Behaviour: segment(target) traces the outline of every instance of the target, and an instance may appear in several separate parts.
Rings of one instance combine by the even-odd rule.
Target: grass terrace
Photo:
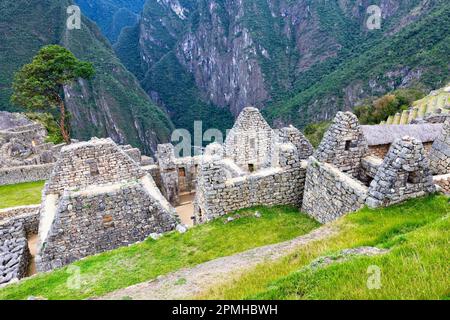
[[[39,204],[41,201],[41,193],[45,183],[45,181],[40,181],[34,182],[25,183],[10,185],[0,186],[0,209],[3,209],[11,207],[30,205]]]
[[[450,247],[450,207],[449,198],[444,196],[430,196],[425,198],[411,200],[403,204],[387,208],[372,210],[366,208],[356,213],[348,215],[333,223],[339,229],[339,233],[328,240],[312,243],[300,249],[294,254],[277,262],[267,263],[259,266],[237,279],[217,286],[212,290],[204,293],[198,298],[209,299],[450,299],[450,271],[449,267]],[[317,258],[325,256],[335,256],[343,249],[360,247],[369,246],[390,249],[388,254],[370,257],[356,256],[346,261],[331,264],[322,268],[310,268],[309,264]],[[369,266],[378,266],[381,271],[381,289],[368,289],[367,282],[370,275],[368,271]]]
[[[301,235],[308,233],[320,225],[305,215],[300,214],[296,208],[281,206],[283,207],[246,209],[238,212],[241,218],[225,225],[224,218],[190,229],[187,233],[181,234],[174,232],[165,235],[157,241],[149,239],[141,243],[107,252],[75,262],[74,266],[80,267],[81,277],[81,288],[74,290],[68,288],[67,283],[72,274],[67,267],[34,277],[6,287],[0,290],[0,299],[26,299],[30,296],[38,296],[50,299],[81,299],[101,295],[122,288],[156,278],[158,276],[186,267],[190,267],[220,257],[227,256],[257,247],[289,240]],[[262,215],[261,219],[254,217],[255,210],[259,210]]]

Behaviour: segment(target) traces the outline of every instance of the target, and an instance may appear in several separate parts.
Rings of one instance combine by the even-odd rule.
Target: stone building
[[[95,139],[62,147],[56,162],[15,167],[27,178],[40,176],[33,167],[47,165],[51,173],[43,191],[42,202],[39,207],[0,210],[0,284],[23,277],[30,258],[30,253],[25,241],[30,234],[39,232],[38,254],[36,260],[38,271],[46,271],[94,254],[144,240],[152,233],[163,233],[174,229],[183,215],[178,215],[172,205],[178,205],[186,194],[195,195],[192,206],[195,223],[203,223],[239,209],[259,205],[293,205],[324,224],[367,205],[371,207],[386,206],[433,192],[437,183],[445,192],[450,192],[449,149],[449,122],[443,123],[388,126],[360,126],[355,114],[339,111],[316,152],[302,133],[292,126],[276,130],[272,129],[255,108],[247,108],[242,111],[224,144],[213,143],[207,146],[202,156],[176,158],[172,144],[158,145],[157,161],[142,155],[139,150],[130,146],[117,146],[111,139]],[[22,134],[22,142],[30,146],[43,144],[41,129],[23,118],[7,116],[0,124],[0,134],[7,125],[8,134],[0,137],[11,144],[10,133],[27,132],[24,128],[34,128],[33,134]],[[41,152],[37,151],[24,158],[40,163]],[[0,169],[0,181],[15,181],[14,175],[3,175]]]
[[[271,166],[275,134],[273,130],[263,118],[258,109],[251,107],[243,109],[232,128],[227,135],[225,142],[225,157],[230,159],[238,165],[243,170],[250,172]]]
[[[44,127],[40,124],[33,122],[22,114],[16,113],[11,113],[0,111],[0,185],[43,180],[48,178],[61,146],[56,146],[51,143],[46,143],[47,133]]]
[[[356,117],[350,113],[339,112],[313,157],[309,160],[307,170],[304,192],[302,210],[320,222],[324,223],[332,221],[345,214],[359,209],[366,205],[373,207],[385,206],[430,193],[435,190],[426,152],[421,141],[412,137],[406,136],[391,142],[389,132],[385,132],[388,136],[383,144],[389,145],[389,150],[384,158],[377,157],[381,154],[371,150],[367,137],[372,130],[366,127],[362,129]],[[411,128],[410,132],[416,132],[418,128]],[[434,133],[426,133],[422,137]],[[375,131],[382,126],[376,126]]]
[[[383,159],[387,154],[393,142],[405,136],[409,136],[421,141],[426,151],[429,152],[433,143],[438,137],[442,131],[443,125],[442,123],[424,123],[420,124],[394,125],[365,125],[361,126],[362,131],[369,147],[369,154]]]
[[[174,148],[172,144],[160,144],[157,148],[157,157],[160,171],[160,175],[161,187],[163,193],[166,198],[171,204],[176,205],[179,203],[179,171],[175,162],[176,162]]]
[[[341,171],[355,177],[359,174],[362,158],[367,154],[368,146],[358,120],[356,116],[349,112],[338,112],[332,124],[324,136],[314,156],[318,161],[331,164]]]
[[[432,145],[429,155],[430,163],[430,168],[433,174],[437,175],[441,175],[450,174],[450,118],[444,124],[441,131],[439,135]]]
[[[38,271],[46,271],[70,263],[84,257],[146,239],[152,233],[163,233],[175,228],[178,221],[175,211],[161,193],[151,177],[129,156],[110,139],[92,139],[91,141],[72,144],[63,148],[50,178],[44,188],[40,214],[38,254],[36,260]]]
[[[369,207],[373,207],[387,206],[401,202],[407,199],[426,195],[430,193],[435,192],[435,188],[429,166],[429,162],[422,144],[419,140],[407,136],[395,141],[383,161],[370,185],[366,202]]]
[[[312,152],[312,147],[305,137],[294,127],[283,128],[279,131],[272,130],[256,108],[246,108],[241,113],[226,140],[224,147],[216,143],[208,146],[201,160],[198,173],[195,206],[195,219],[196,223],[206,222],[238,209],[259,205],[293,205],[300,208],[302,200],[304,182],[306,171],[306,159]]]
[[[31,258],[30,250],[28,246],[28,237],[37,233],[39,220],[38,211],[38,206],[26,206],[0,210],[0,286],[7,283],[21,279],[28,275],[28,271]]]

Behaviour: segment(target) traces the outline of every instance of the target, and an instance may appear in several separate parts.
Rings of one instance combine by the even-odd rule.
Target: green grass
[[[23,183],[19,184],[0,186],[0,209],[18,206],[23,206],[28,205],[39,204],[41,200],[41,192],[44,186],[45,181],[39,181],[37,182]]]
[[[104,294],[112,291],[155,278],[160,275],[166,274],[184,267],[190,267],[216,258],[230,255],[256,247],[285,241],[309,232],[320,225],[291,207],[277,207],[273,208],[257,208],[262,214],[262,218],[253,218],[254,209],[243,210],[238,213],[243,217],[225,225],[222,218],[213,222],[190,229],[187,233],[181,234],[174,232],[168,234],[156,241],[149,239],[141,243],[83,259],[73,264],[81,269],[81,288],[77,290],[68,289],[67,282],[71,275],[66,268],[60,269],[25,280],[19,284],[14,284],[0,290],[0,299],[26,299],[29,295],[45,297],[49,299],[80,299]]]
[[[404,204],[377,210],[364,209],[357,213],[349,215],[333,223],[341,231],[328,240],[310,244],[298,250],[292,255],[277,262],[263,264],[232,281],[220,285],[198,297],[209,299],[447,299],[450,294],[450,272],[448,263],[450,234],[449,215],[450,211],[449,198],[442,196],[431,196],[426,198],[412,200]],[[306,267],[315,259],[322,256],[333,255],[343,249],[361,246],[372,246],[391,249],[388,254],[372,257],[358,257],[315,270]],[[373,264],[381,268],[381,288],[377,290],[369,290],[366,284],[369,276],[367,268]]]

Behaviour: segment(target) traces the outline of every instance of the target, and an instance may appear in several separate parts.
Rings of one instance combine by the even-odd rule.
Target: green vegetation
[[[70,144],[71,139],[70,134],[70,124],[68,120],[68,112],[64,100],[64,94],[63,87],[72,85],[77,80],[81,78],[88,79],[94,77],[95,71],[91,63],[80,61],[67,49],[58,45],[51,45],[41,48],[30,64],[24,65],[20,71],[16,73],[13,85],[13,93],[11,100],[14,104],[24,107],[30,110],[47,111],[57,108],[60,116],[59,125],[61,134],[66,144]]]
[[[407,109],[412,106],[413,102],[424,97],[425,95],[422,90],[412,89],[399,89],[366,104],[356,107],[354,111],[358,118],[361,124],[379,124],[380,122],[385,120],[390,116]]]
[[[0,14],[3,18],[0,22],[0,41],[2,45],[0,51],[0,109],[8,111],[24,111],[24,108],[13,106],[9,101],[12,91],[13,75],[25,64],[30,63],[34,55],[44,46],[51,44],[58,44],[70,50],[78,59],[92,63],[96,71],[95,77],[89,81],[78,81],[76,85],[66,89],[69,94],[65,96],[65,102],[72,114],[71,123],[74,137],[85,140],[95,136],[100,137],[111,136],[139,148],[145,153],[150,154],[156,143],[164,143],[168,141],[173,125],[166,114],[158,107],[152,103],[133,75],[126,70],[114,53],[108,41],[104,38],[95,24],[83,16],[81,30],[65,30],[67,15],[66,8],[74,2],[70,0],[57,1],[53,0],[46,1],[28,11],[29,0],[7,0],[0,3]]]
[[[317,148],[322,140],[323,137],[325,133],[328,129],[330,127],[331,123],[330,121],[323,121],[325,122],[313,123],[310,124],[305,127],[304,132],[305,135],[314,147]]]
[[[50,142],[54,144],[58,144],[64,141],[59,127],[54,115],[51,113],[43,113],[29,112],[25,114],[30,120],[38,122],[44,126],[47,131],[48,136],[47,137],[46,142]]]
[[[319,225],[307,216],[299,213],[295,208],[285,207],[261,208],[248,209],[239,211],[241,218],[225,225],[222,218],[213,222],[195,227],[184,234],[173,232],[166,235],[156,241],[149,239],[141,243],[111,251],[84,259],[73,264],[81,268],[81,287],[78,291],[69,289],[66,284],[71,275],[66,267],[46,274],[42,274],[17,284],[11,285],[0,290],[0,299],[26,299],[29,295],[42,296],[51,299],[80,299],[100,295],[141,282],[156,278],[156,277],[181,268],[193,266],[206,261],[244,251],[256,247],[288,240],[309,232]],[[256,209],[262,213],[262,218],[255,218],[253,215]]]
[[[230,111],[226,108],[219,108],[209,103],[204,102],[198,89],[195,84],[195,80],[192,74],[188,73],[180,64],[177,59],[174,52],[169,52],[151,70],[144,82],[146,84],[143,88],[147,91],[155,90],[160,96],[170,107],[173,112],[172,116],[172,120],[176,127],[189,130],[192,134],[194,131],[194,121],[201,120],[204,130],[215,128],[221,130],[223,134],[233,126],[234,118]]]
[[[203,293],[200,298],[217,299],[440,299],[449,298],[450,274],[448,267],[450,232],[450,206],[448,197],[434,195],[424,198],[411,200],[403,204],[375,210],[365,209],[346,216],[332,224],[340,231],[330,239],[309,244],[299,249],[293,254],[277,262],[262,264],[236,280],[221,285],[208,292]],[[390,253],[373,257],[355,257],[347,261],[332,264],[322,268],[314,269],[307,267],[311,262],[321,256],[334,256],[342,249],[361,247],[372,246],[389,249]],[[366,285],[369,276],[367,267],[377,265],[381,270],[381,290],[369,290]]]
[[[331,107],[335,109],[341,109],[348,104],[344,99],[344,92],[353,86],[359,91],[363,90],[368,93],[374,92],[369,86],[369,80],[376,80],[377,87],[387,88],[389,83],[399,86],[403,79],[402,72],[409,70],[419,70],[422,75],[421,80],[410,81],[409,86],[432,88],[440,87],[450,80],[450,73],[448,67],[450,36],[446,30],[450,22],[450,3],[443,1],[436,1],[434,10],[392,36],[386,37],[378,32],[368,33],[368,38],[363,42],[357,37],[348,43],[351,52],[345,50],[335,58],[328,59],[311,67],[308,71],[302,73],[291,92],[286,94],[284,98],[270,104],[265,111],[265,115],[269,120],[282,119],[299,127],[305,127],[311,118],[315,117],[319,113],[329,112]],[[384,29],[394,25],[395,18]]]
[[[0,209],[8,208],[17,206],[21,206],[39,204],[41,200],[41,194],[45,181],[41,181],[37,182],[24,183],[11,185],[0,186]]]
[[[81,6],[81,11],[98,25],[102,32],[112,43],[116,42],[123,28],[129,26],[134,26],[137,22],[138,16],[142,9],[146,0],[99,0],[95,1],[85,0],[76,0],[77,5]]]

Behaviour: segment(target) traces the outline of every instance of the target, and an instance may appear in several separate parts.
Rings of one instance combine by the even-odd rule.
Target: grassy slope
[[[41,192],[43,188],[45,181],[40,181],[38,182],[34,182],[11,185],[0,186],[0,209],[8,208],[11,207],[28,205],[39,204],[41,200]]]
[[[248,209],[240,212],[241,216],[250,215],[225,225],[221,219],[208,224],[193,228],[184,234],[171,233],[156,241],[149,239],[141,243],[90,257],[73,264],[81,268],[82,283],[80,290],[69,290],[66,285],[68,279],[71,275],[67,272],[67,268],[56,270],[47,274],[43,274],[0,290],[0,299],[26,299],[29,295],[42,296],[51,299],[79,299],[103,294],[138,283],[155,278],[160,275],[185,267],[193,266],[206,261],[244,251],[256,247],[284,241],[305,234],[318,227],[318,223],[303,215],[299,214],[297,210],[289,207],[280,207],[272,209],[258,208],[262,215],[260,219],[253,217],[254,210]]]
[[[217,287],[213,290],[202,295],[201,298],[238,299],[434,299],[449,298],[450,274],[448,267],[450,232],[449,215],[450,211],[449,198],[442,196],[431,196],[427,198],[411,200],[404,204],[378,210],[364,209],[357,213],[349,215],[334,223],[342,232],[328,240],[311,244],[298,250],[295,254],[277,262],[261,265],[240,278]],[[390,254],[374,257],[359,257],[346,262],[336,264],[314,271],[308,269],[304,272],[297,272],[319,256],[336,254],[339,250],[361,246],[374,246],[391,249]],[[368,290],[366,284],[368,277],[367,270],[369,265],[378,265],[382,272],[381,280],[382,286],[381,290]]]

